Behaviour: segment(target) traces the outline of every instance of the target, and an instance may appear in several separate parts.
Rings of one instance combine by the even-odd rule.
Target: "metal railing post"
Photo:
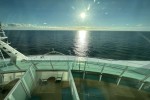
[[[140,91],[144,85],[145,83],[143,81],[142,83],[138,89],[138,91]]]
[[[84,80],[85,78],[85,71],[87,62],[85,61],[84,69],[83,78]]]
[[[4,55],[3,54],[0,48],[0,53],[4,62],[5,66],[8,67],[5,61]]]
[[[50,59],[50,64],[52,68],[53,71],[54,69],[53,65]]]
[[[138,89],[139,92],[143,87],[145,83],[145,80],[149,78],[150,76],[150,74],[148,74],[148,75],[144,77],[141,81],[142,83]]]
[[[119,85],[123,75],[125,72],[126,71],[128,70],[128,66],[126,66],[126,67],[119,76],[117,83],[117,87]]]
[[[102,74],[106,64],[105,63],[102,67],[99,78],[99,80],[100,82],[102,78]],[[98,64],[99,66],[99,63]]]

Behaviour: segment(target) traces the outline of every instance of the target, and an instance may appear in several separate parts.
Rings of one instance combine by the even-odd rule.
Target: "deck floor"
[[[117,84],[104,82],[102,81],[100,82],[96,80],[86,79],[84,80],[80,78],[74,78],[75,82],[77,89],[77,90],[79,94],[80,100],[150,100],[150,94],[149,92],[141,91],[136,91],[138,90],[130,87],[119,85],[120,86],[115,85]],[[37,85],[37,87],[33,90],[32,95],[32,96],[31,100],[72,100],[70,89],[69,82],[65,81],[63,81],[59,83],[52,82],[48,82],[45,84],[40,85],[42,84]],[[0,100],[4,100],[2,99],[7,95],[5,94],[1,94],[0,96]],[[16,84],[16,81],[12,82],[14,83],[15,82]],[[13,87],[12,84],[11,87]]]
[[[31,100],[63,100],[63,98],[66,98],[62,96],[66,96],[70,97],[71,93],[71,92],[65,95],[61,95],[66,93],[63,93],[64,88],[65,89],[70,90],[69,82],[65,81],[63,81],[59,83],[52,82],[48,82],[45,84],[41,85],[39,84],[33,91]]]
[[[90,80],[88,79],[84,80],[79,78],[75,78],[75,83],[79,94],[80,100],[150,100],[150,93],[143,91],[137,91],[136,89],[127,87],[128,86],[118,86],[115,84],[111,83],[101,82],[94,80]]]

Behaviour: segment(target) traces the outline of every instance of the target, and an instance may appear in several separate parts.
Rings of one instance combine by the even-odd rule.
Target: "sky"
[[[128,29],[137,29],[150,30],[150,0],[0,0],[0,20],[4,25],[4,26],[8,28],[8,27],[19,28],[19,27],[23,28],[37,28],[35,27],[41,28],[58,27],[62,27],[87,28],[91,28],[95,29],[99,28],[111,29],[115,28],[117,29],[121,28]]]

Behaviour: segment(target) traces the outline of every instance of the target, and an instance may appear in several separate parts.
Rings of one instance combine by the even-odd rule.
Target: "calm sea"
[[[5,31],[12,46],[18,50],[26,55],[31,55],[44,54],[49,52],[52,51],[52,48],[56,49],[54,50],[69,55],[71,51],[71,55],[86,56],[90,57],[105,58],[113,59],[132,60],[150,60],[150,32],[137,32],[117,31],[40,31],[16,31],[8,30],[6,31]]]

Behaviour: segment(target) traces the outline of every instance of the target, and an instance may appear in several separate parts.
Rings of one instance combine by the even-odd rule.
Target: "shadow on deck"
[[[38,84],[38,85],[33,91],[32,96],[30,100],[72,100],[71,90],[69,84],[69,82],[65,81],[60,82],[56,82],[51,80],[43,84]]]

